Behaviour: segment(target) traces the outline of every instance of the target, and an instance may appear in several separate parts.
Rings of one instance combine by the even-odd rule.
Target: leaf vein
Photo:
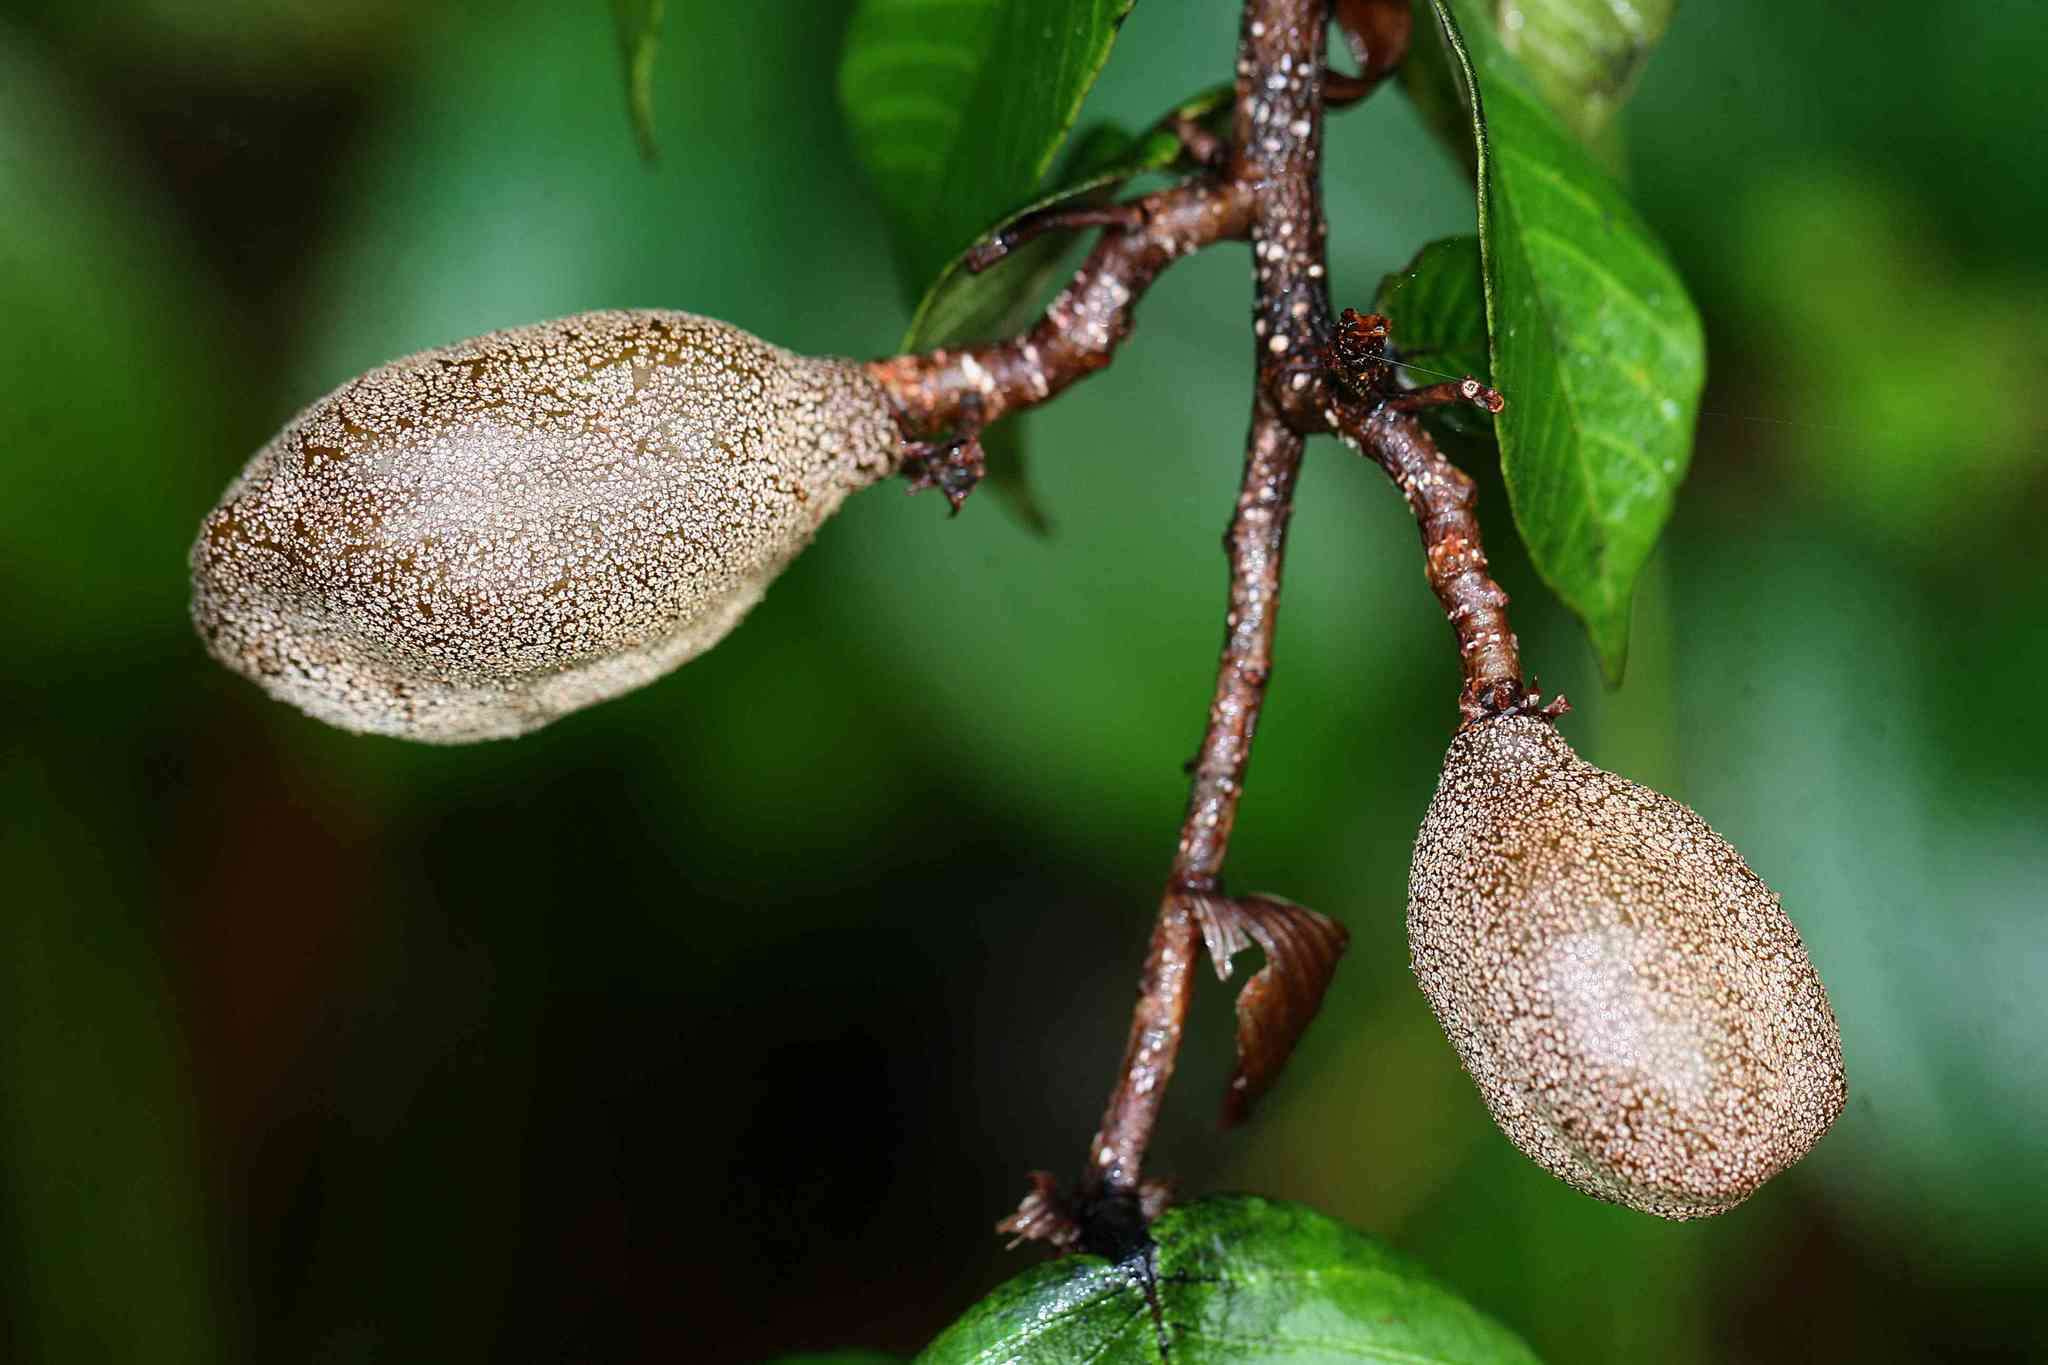
[[[1685,335],[1667,319],[1658,314],[1651,304],[1575,241],[1547,227],[1536,226],[1524,228],[1525,237],[1543,242],[1574,259],[1603,282],[1612,294],[1629,302],[1641,315],[1657,335],[1674,351],[1688,350],[1691,338]]]
[[[1338,1338],[1282,1333],[1250,1337],[1190,1328],[1181,1333],[1187,1338],[1239,1349],[1262,1349],[1268,1353],[1275,1347],[1305,1347],[1354,1359],[1388,1362],[1392,1365],[1457,1365],[1447,1356],[1420,1354],[1394,1347],[1381,1346]]]

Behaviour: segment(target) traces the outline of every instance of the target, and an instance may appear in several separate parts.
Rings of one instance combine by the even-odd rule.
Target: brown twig
[[[1209,244],[1242,236],[1248,228],[1252,195],[1247,186],[1204,178],[1165,189],[1124,206],[1070,283],[1026,334],[985,345],[896,356],[872,362],[866,368],[891,398],[907,438],[924,438],[956,428],[966,418],[976,423],[991,423],[1011,411],[1043,402],[1108,364],[1131,327],[1132,307],[1168,264]]]
[[[1284,545],[1304,442],[1260,400],[1255,407],[1237,506],[1225,542],[1230,560],[1230,606],[1218,674],[1205,733],[1194,767],[1187,813],[1145,967],[1122,1069],[1091,1150],[1083,1195],[1139,1192],[1143,1160],[1177,1056],[1202,940],[1197,898],[1217,889],[1243,786],[1243,779],[1271,667]]]
[[[1229,144],[1212,132],[1198,119],[1177,111],[1165,120],[1164,126],[1175,135],[1188,157],[1197,164],[1211,171],[1220,170],[1228,160]]]

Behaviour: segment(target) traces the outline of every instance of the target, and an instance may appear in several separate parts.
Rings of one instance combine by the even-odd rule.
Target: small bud
[[[1839,1031],[1822,984],[1779,900],[1729,845],[1686,806],[1583,762],[1546,719],[1510,715],[1471,726],[1454,740],[1414,850],[1408,919],[1412,963],[1422,989],[1501,1128],[1527,1156],[1581,1191],[1658,1216],[1682,1220],[1726,1211],[1808,1152],[1841,1113],[1846,1097]]]
[[[854,362],[797,356],[723,323],[678,312],[597,312],[500,332],[393,362],[350,382],[310,407],[254,456],[203,525],[191,555],[194,622],[215,657],[281,699],[342,728],[442,743],[512,736],[652,681],[719,641],[848,494],[889,473],[899,440],[884,393]]]

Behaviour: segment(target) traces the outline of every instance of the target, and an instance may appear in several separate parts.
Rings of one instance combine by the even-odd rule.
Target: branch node
[[[998,1234],[1010,1237],[1005,1249],[1013,1250],[1028,1242],[1044,1243],[1060,1255],[1079,1250],[1119,1263],[1149,1243],[1147,1228],[1175,1201],[1176,1189],[1170,1181],[1147,1180],[1132,1191],[1113,1190],[1069,1197],[1050,1173],[1039,1171],[1030,1174],[1031,1187],[1016,1211],[994,1225]]]
[[[1210,171],[1220,170],[1227,162],[1230,152],[1229,144],[1207,128],[1198,120],[1177,112],[1165,120],[1165,127],[1174,134],[1189,157],[1199,165]]]
[[[1037,1171],[1030,1174],[1031,1188],[1016,1210],[995,1225],[996,1232],[1009,1238],[1005,1249],[1014,1250],[1028,1242],[1042,1242],[1063,1253],[1072,1250],[1080,1243],[1082,1235],[1081,1222],[1060,1190],[1057,1180],[1049,1172]]]
[[[927,489],[937,488],[949,503],[951,516],[957,516],[963,504],[987,473],[985,452],[979,439],[979,424],[970,424],[963,430],[936,440],[905,440],[901,470],[907,482],[907,492],[913,495]]]

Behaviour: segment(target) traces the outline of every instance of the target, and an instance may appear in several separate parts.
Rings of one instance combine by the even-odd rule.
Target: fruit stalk
[[[1426,577],[1456,635],[1464,674],[1459,705],[1464,725],[1531,707],[1535,697],[1524,684],[1517,638],[1507,617],[1508,594],[1488,575],[1488,563],[1475,510],[1476,494],[1473,480],[1444,456],[1416,416],[1382,405],[1372,410],[1338,407],[1340,438],[1372,457],[1394,481],[1416,517],[1424,547]]]

